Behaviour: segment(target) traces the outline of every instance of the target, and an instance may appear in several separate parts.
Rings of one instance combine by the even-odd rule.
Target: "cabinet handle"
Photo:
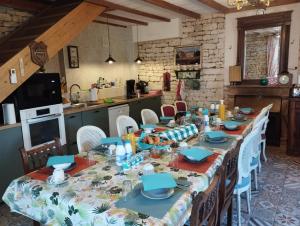
[[[101,111],[97,110],[95,111],[93,112],[95,113],[99,113]]]
[[[75,116],[70,116],[69,118],[71,119],[77,117]]]

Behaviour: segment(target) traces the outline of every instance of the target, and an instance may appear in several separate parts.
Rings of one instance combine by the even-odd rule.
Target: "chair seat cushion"
[[[257,166],[259,162],[259,160],[257,156],[256,158],[252,158],[251,165],[250,163],[251,167]]]
[[[236,185],[235,188],[235,189],[239,189],[244,187],[250,184],[251,180],[250,181],[250,176],[246,178],[242,178],[242,182],[241,183]],[[230,183],[230,181],[228,178],[226,181],[226,185],[227,187]]]

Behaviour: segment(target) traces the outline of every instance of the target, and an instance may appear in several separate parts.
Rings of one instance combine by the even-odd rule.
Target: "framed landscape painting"
[[[201,54],[200,47],[194,46],[189,46],[187,47],[180,47],[175,49],[175,56],[176,56],[175,60],[175,64],[178,65],[187,65],[200,64],[201,60],[200,61]]]

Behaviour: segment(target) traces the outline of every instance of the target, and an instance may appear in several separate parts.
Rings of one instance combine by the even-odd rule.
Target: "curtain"
[[[268,37],[267,46],[267,69],[268,77],[277,77],[277,76],[279,72],[279,61],[280,43],[280,36],[274,35],[275,36],[270,36]]]

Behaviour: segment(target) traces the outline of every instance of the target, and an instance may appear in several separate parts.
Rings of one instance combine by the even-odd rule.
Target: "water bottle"
[[[126,156],[126,160],[129,160],[131,157],[133,152],[130,140],[126,140],[125,143],[125,148]]]
[[[116,150],[116,165],[121,166],[122,166],[123,162],[124,161],[126,156],[126,152],[124,146],[122,144],[118,144]]]
[[[209,116],[208,115],[204,115],[204,124],[205,128],[204,126],[204,131],[207,132],[211,131],[209,124]]]

